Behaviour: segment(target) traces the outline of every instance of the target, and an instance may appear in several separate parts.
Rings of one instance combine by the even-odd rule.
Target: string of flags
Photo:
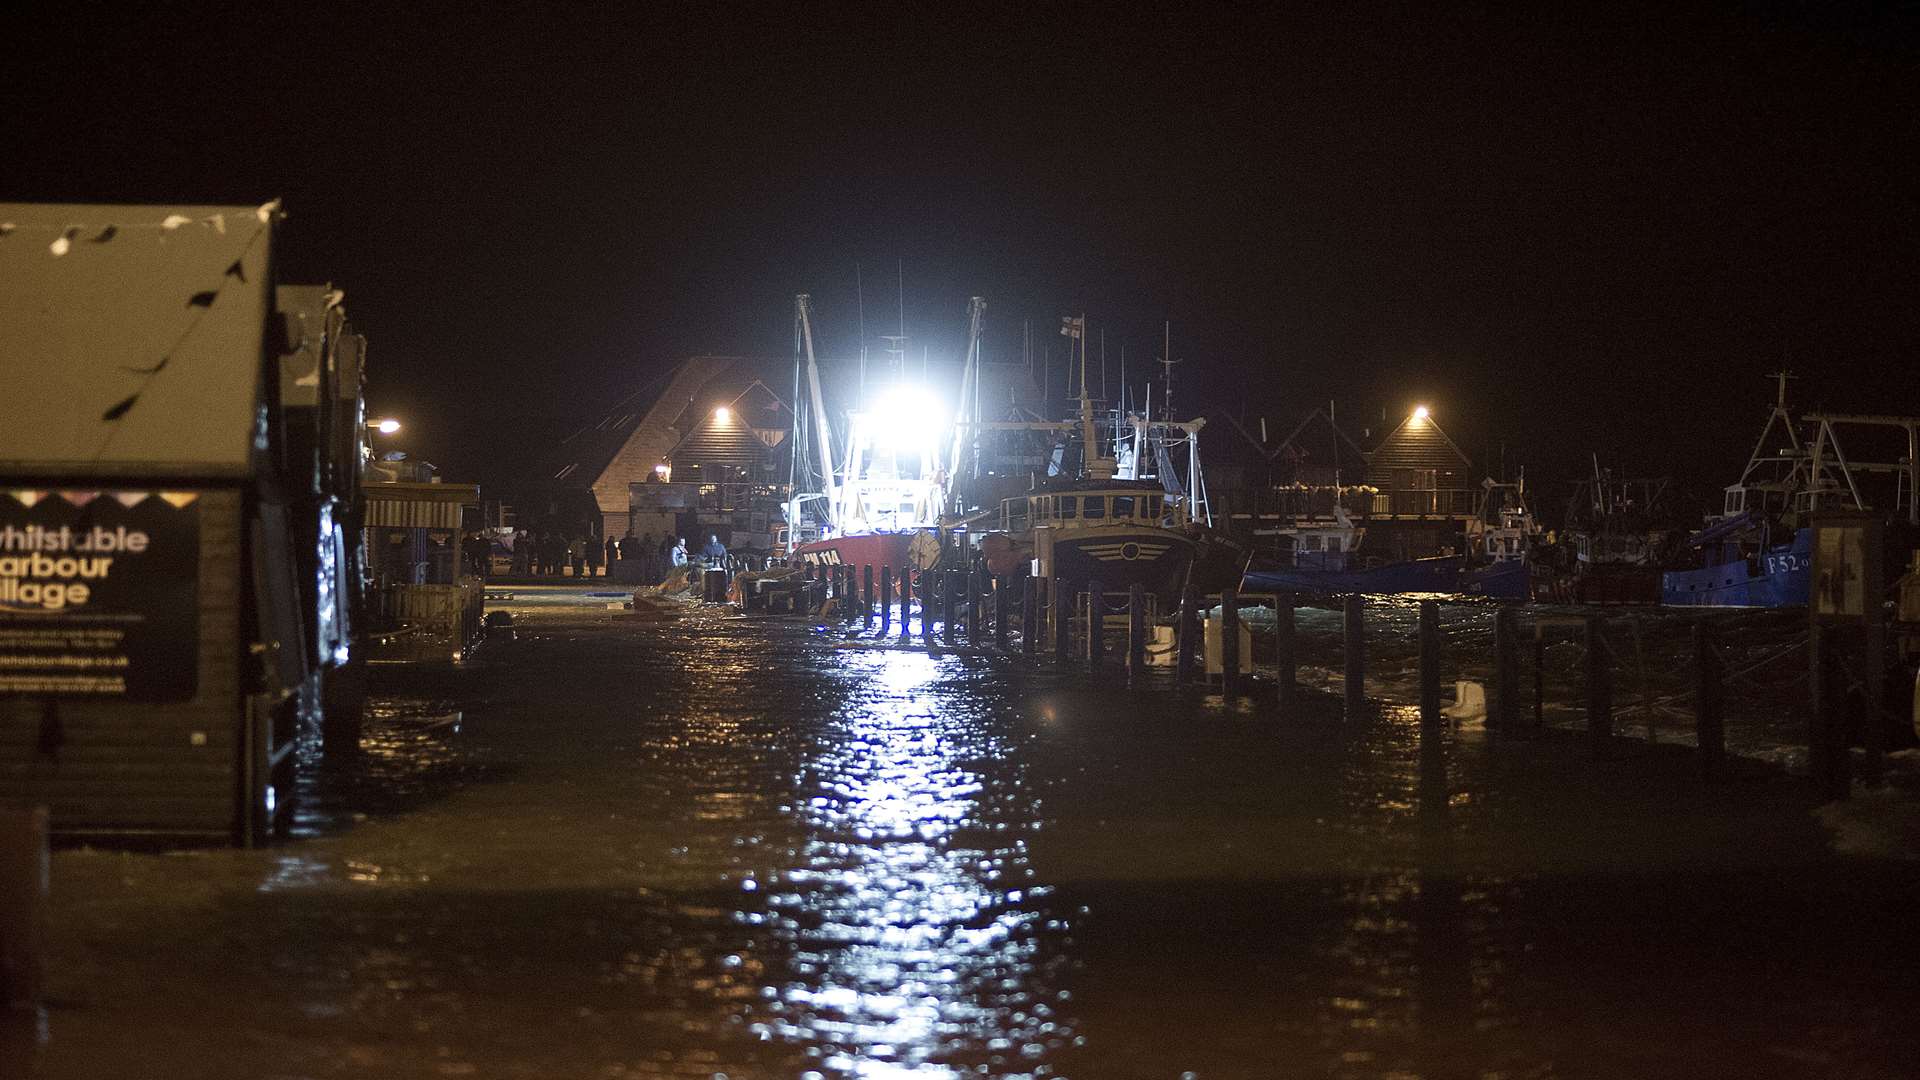
[[[58,258],[69,255],[77,241],[95,244],[106,244],[117,238],[123,230],[149,230],[164,234],[175,232],[189,225],[201,225],[220,235],[227,235],[230,216],[225,212],[218,212],[198,219],[177,213],[169,214],[158,222],[117,222],[97,226],[85,223],[70,223],[63,225],[43,225],[0,222],[0,241],[18,232],[23,233],[55,231],[59,234],[47,245],[51,257]],[[281,214],[282,201],[276,198],[260,205],[250,213],[262,227]]]
[[[59,499],[77,508],[82,507],[99,498],[108,498],[130,509],[150,499],[157,498],[177,509],[183,509],[197,500],[200,493],[191,491],[123,491],[3,489],[0,494],[29,509],[49,499]]]

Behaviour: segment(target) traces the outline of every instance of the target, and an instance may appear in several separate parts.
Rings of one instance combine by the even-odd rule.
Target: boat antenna
[[[864,327],[864,292],[860,265],[856,260],[856,293],[859,336],[859,399],[864,409],[865,403],[865,383],[867,372],[868,357],[867,338]]]

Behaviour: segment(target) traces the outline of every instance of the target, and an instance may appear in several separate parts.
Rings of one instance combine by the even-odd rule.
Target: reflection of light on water
[[[762,1035],[807,1044],[825,1071],[853,1077],[956,1076],[988,1064],[995,1075],[1045,1075],[1040,1057],[1069,1038],[1039,987],[1038,912],[1022,905],[1034,896],[1024,841],[990,825],[982,809],[987,784],[967,762],[1006,759],[1011,750],[967,716],[966,704],[939,690],[942,662],[924,654],[874,651],[846,658],[854,692],[803,781],[814,793],[797,807],[809,836],[800,864],[768,897],[774,919],[791,941],[793,981],[764,989],[766,1020],[754,1029]]]

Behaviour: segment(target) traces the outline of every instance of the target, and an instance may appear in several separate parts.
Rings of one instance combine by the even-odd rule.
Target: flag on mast
[[[1062,325],[1060,331],[1062,335],[1077,340],[1082,338],[1084,333],[1084,317],[1062,317],[1061,321]]]

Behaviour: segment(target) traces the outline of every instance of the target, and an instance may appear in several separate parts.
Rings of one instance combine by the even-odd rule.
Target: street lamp
[[[1423,421],[1427,420],[1430,414],[1429,408],[1424,405],[1417,405],[1413,412],[1413,418],[1417,421]]]
[[[397,432],[403,425],[396,419],[389,417],[376,420],[368,421],[367,426],[381,434],[391,435]]]
[[[731,409],[727,406],[720,406],[715,409],[713,413],[713,419],[718,423],[725,424],[731,419]]]

